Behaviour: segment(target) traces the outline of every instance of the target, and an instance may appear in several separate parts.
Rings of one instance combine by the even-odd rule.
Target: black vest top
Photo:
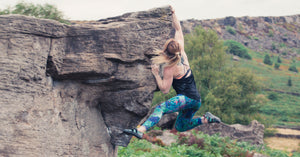
[[[173,81],[172,85],[175,90],[177,94],[182,94],[186,96],[195,100],[200,100],[200,95],[196,87],[195,81],[192,73],[192,71],[190,76],[186,77],[187,74],[189,73],[190,69],[189,69],[184,76],[180,79],[173,79]]]

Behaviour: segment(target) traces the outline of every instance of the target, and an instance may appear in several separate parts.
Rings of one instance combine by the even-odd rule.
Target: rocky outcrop
[[[185,33],[190,33],[195,27],[200,26],[207,29],[207,28],[215,30],[218,34],[221,39],[226,40],[234,40],[239,42],[243,44],[247,47],[255,51],[276,53],[286,58],[292,58],[300,55],[299,53],[300,51],[300,15],[295,15],[293,16],[271,17],[247,17],[249,16],[241,17],[229,17],[217,19],[199,20],[188,20],[182,21],[183,28]]]
[[[205,124],[198,127],[196,129],[210,135],[216,134],[220,134],[220,136],[224,137],[228,137],[232,139],[235,139],[239,141],[246,141],[252,144],[257,145],[262,145],[264,144],[263,140],[264,132],[264,125],[255,120],[254,120],[247,126],[238,124],[228,125],[221,123]]]
[[[117,156],[117,145],[126,146],[131,138],[122,133],[123,128],[129,128],[137,125],[144,116],[148,113],[153,95],[153,91],[157,88],[150,69],[150,60],[153,50],[162,46],[166,40],[173,35],[170,14],[170,9],[166,7],[140,12],[125,14],[121,16],[98,21],[89,24],[68,26],[54,21],[38,19],[19,15],[6,15],[0,16],[0,81],[0,126],[0,156]]]

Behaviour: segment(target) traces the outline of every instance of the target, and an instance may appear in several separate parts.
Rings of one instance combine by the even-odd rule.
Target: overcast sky
[[[43,4],[47,3],[56,6],[61,11],[62,11],[65,17],[70,20],[97,20],[109,17],[117,16],[129,12],[148,10],[157,7],[171,5],[175,8],[176,14],[180,20],[191,19],[205,19],[220,18],[228,16],[233,16],[237,17],[246,16],[280,16],[300,14],[300,0],[23,0],[23,2],[38,4]],[[0,10],[4,9],[9,6],[13,6],[21,0],[0,0]]]

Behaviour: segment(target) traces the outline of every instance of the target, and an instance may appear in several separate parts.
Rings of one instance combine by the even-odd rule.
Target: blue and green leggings
[[[197,126],[202,124],[200,116],[199,118],[193,118],[194,115],[201,105],[201,101],[200,100],[196,100],[189,98],[184,95],[180,94],[162,103],[156,107],[154,111],[150,116],[143,124],[142,126],[143,126],[148,130],[156,124],[157,124],[163,115],[175,112],[179,112],[175,125],[176,130],[181,132],[186,131],[192,129]]]

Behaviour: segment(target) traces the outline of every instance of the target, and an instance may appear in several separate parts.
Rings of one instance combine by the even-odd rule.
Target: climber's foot
[[[133,129],[124,129],[123,132],[127,134],[132,135],[140,139],[142,139],[143,135],[143,133],[139,131],[135,128]]]
[[[215,116],[209,112],[206,112],[206,115],[205,113],[204,118],[206,118],[209,124],[210,123],[220,123],[221,122],[220,118],[219,118],[216,116]]]

